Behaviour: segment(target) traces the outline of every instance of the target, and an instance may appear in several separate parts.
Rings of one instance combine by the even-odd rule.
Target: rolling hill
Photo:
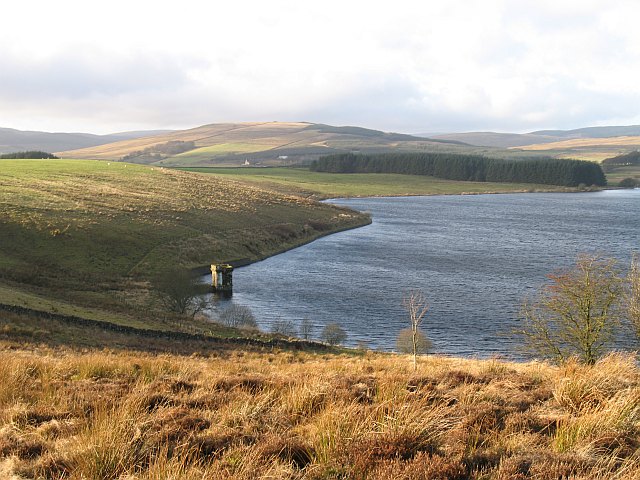
[[[631,125],[627,126],[608,126],[588,127],[569,130],[544,130],[532,132],[531,135],[535,135],[550,136],[566,138],[606,138],[628,136],[640,136],[640,125]]]
[[[131,162],[169,166],[210,166],[215,165],[236,166],[248,162],[252,164],[269,165],[295,164],[312,160],[323,154],[347,152],[374,152],[394,150],[420,151],[426,149],[444,149],[448,151],[466,150],[470,147],[456,141],[422,138],[404,134],[390,133],[358,127],[341,127],[301,122],[251,122],[212,124],[150,137],[128,140],[82,149],[58,152],[60,157],[109,160],[126,160]],[[186,149],[179,153],[166,153],[174,147]]]
[[[304,122],[246,122],[242,123],[216,123],[183,130],[127,132],[108,135],[97,135],[82,133],[25,132],[11,129],[0,129],[0,153],[27,150],[42,150],[55,153],[62,158],[110,160],[171,167],[238,166],[247,164],[261,166],[282,166],[308,163],[322,155],[338,153],[427,152],[440,152],[477,154],[504,158],[549,156],[561,158],[574,158],[598,161],[637,149],[640,145],[640,126],[619,126],[589,127],[570,130],[543,130],[527,133],[473,132],[436,134],[431,136],[393,133],[353,126],[336,126]]]
[[[25,131],[8,128],[0,128],[0,153],[8,153],[33,150],[39,150],[51,152],[84,148],[130,139],[165,133],[168,131],[161,130],[126,132],[103,135],[98,135],[86,133],[56,133],[36,131]]]
[[[612,126],[588,127],[569,130],[540,130],[527,133],[481,132],[470,132],[448,133],[431,135],[432,139],[459,141],[470,145],[502,148],[521,147],[559,142],[572,139],[601,139],[619,137],[640,136],[640,125],[631,125],[629,126]],[[418,136],[427,136],[420,133]]]
[[[640,149],[640,136],[622,136],[618,137],[582,138],[575,138],[567,139],[555,142],[535,144],[518,147],[521,151],[524,150],[531,152],[535,151],[556,157],[573,158],[596,161],[601,161],[605,159]]]
[[[451,133],[435,135],[431,138],[436,139],[462,142],[470,145],[500,148],[506,148],[524,146],[532,144],[540,144],[562,140],[562,137],[557,137],[548,135],[487,132],[467,132],[465,133]]]
[[[452,133],[434,135],[432,139],[462,142],[466,144],[478,147],[500,148],[509,149],[513,152],[526,152],[530,154],[535,152],[545,155],[560,158],[572,158],[595,161],[630,152],[640,147],[640,126],[636,125],[628,126],[612,126],[590,127],[568,130],[542,130],[520,134],[514,133],[480,132]]]

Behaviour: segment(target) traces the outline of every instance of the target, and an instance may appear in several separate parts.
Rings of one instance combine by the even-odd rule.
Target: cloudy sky
[[[167,1],[7,0],[3,3],[0,33],[0,127],[53,131],[84,131],[98,133],[143,129],[186,128],[208,123],[232,121],[305,121],[360,126],[407,133],[486,130],[523,132],[543,128],[573,128],[592,125],[640,124],[640,3],[635,0],[495,0],[419,1],[301,0]]]

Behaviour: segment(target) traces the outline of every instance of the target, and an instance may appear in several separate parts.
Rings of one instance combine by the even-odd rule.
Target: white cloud
[[[0,126],[35,129],[108,131],[145,128],[187,127],[214,121],[305,120],[339,124],[357,124],[395,131],[476,130],[526,130],[638,121],[640,34],[634,23],[640,16],[640,6],[631,1],[574,0],[400,1],[299,2],[294,0],[217,2],[186,0],[182,2],[114,1],[101,3],[67,0],[54,2],[25,0],[4,6],[5,23],[0,31]]]

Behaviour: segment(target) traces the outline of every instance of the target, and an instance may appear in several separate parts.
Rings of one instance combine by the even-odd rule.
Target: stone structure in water
[[[226,264],[211,264],[212,282],[212,287],[214,292],[223,292],[228,293],[232,292],[232,288],[233,284],[232,278],[233,266]]]

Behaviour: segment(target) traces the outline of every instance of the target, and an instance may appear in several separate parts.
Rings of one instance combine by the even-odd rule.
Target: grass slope
[[[2,162],[0,174],[0,283],[12,288],[0,290],[0,301],[11,297],[11,291],[27,289],[33,294],[94,308],[111,308],[146,295],[146,280],[161,270],[177,265],[192,268],[218,262],[257,260],[331,232],[368,223],[367,217],[351,211],[267,190],[258,186],[238,183],[226,178],[128,164],[90,161],[24,160]],[[24,297],[22,303],[36,302],[32,297]]]
[[[627,166],[622,166],[608,167],[606,170],[605,169],[609,185],[615,186],[622,180],[626,178],[633,178],[640,181],[640,166],[632,165]]]
[[[510,192],[549,191],[562,189],[546,185],[456,181],[439,179],[433,177],[413,175],[385,174],[341,174],[313,172],[303,168],[186,168],[183,170],[212,174],[235,180],[243,180],[293,194],[302,194],[319,198],[366,196],[423,195],[448,194],[503,193]]]
[[[247,479],[264,478],[293,479],[513,479],[640,479],[640,372],[633,357],[609,356],[591,367],[574,364],[557,367],[539,363],[519,364],[423,356],[414,374],[408,357],[369,353],[358,356],[301,353],[218,351],[205,356],[155,355],[122,351],[77,353],[70,350],[37,349],[0,340],[0,460],[1,478],[99,479]]]

